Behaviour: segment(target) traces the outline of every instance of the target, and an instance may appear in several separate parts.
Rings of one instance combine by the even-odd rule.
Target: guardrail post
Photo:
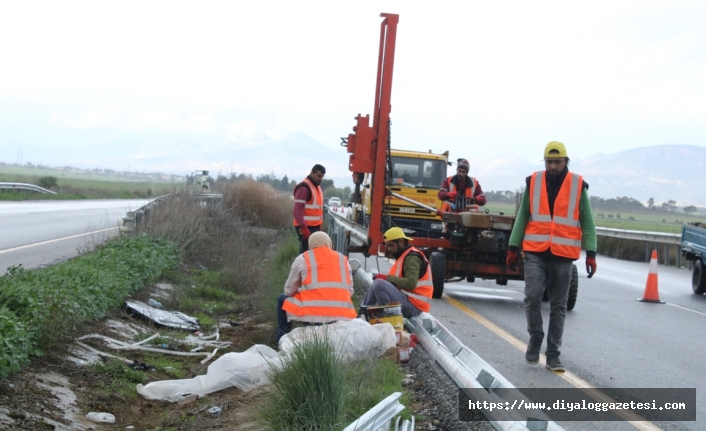
[[[123,226],[121,231],[125,233],[134,233],[136,229],[137,220],[136,219],[136,212],[127,212],[125,216],[122,217],[123,222]]]

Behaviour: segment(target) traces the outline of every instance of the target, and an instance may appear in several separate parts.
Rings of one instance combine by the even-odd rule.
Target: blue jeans
[[[573,261],[563,259],[557,260],[545,260],[532,253],[526,253],[524,265],[525,293],[524,301],[528,332],[530,336],[530,342],[541,346],[544,337],[541,307],[545,286],[548,292],[550,304],[550,311],[547,335],[547,347],[545,353],[548,358],[559,357],[562,340],[572,268]]]
[[[402,313],[405,318],[416,317],[422,312],[412,304],[407,296],[391,283],[385,280],[380,279],[376,279],[369,290],[366,294],[361,303],[361,307],[370,307],[386,305],[391,302],[397,302],[401,304],[401,309]]]

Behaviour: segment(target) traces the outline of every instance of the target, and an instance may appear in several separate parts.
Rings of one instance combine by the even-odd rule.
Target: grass
[[[339,430],[355,420],[395,391],[404,393],[401,403],[409,405],[410,399],[400,384],[404,376],[395,362],[385,359],[370,359],[350,364],[345,362],[335,351],[332,343],[325,333],[313,332],[312,336],[297,344],[281,366],[271,368],[269,374],[272,385],[260,412],[262,420],[268,430],[274,431],[295,430]],[[402,412],[404,420],[411,418],[409,412]]]
[[[345,427],[345,397],[346,365],[341,357],[335,353],[333,346],[328,337],[319,333],[315,333],[304,341],[295,345],[288,359],[283,361],[281,368],[272,368],[268,376],[273,384],[261,413],[268,429],[273,431],[324,430],[339,430]]]
[[[706,222],[706,217],[676,212],[651,211],[647,210],[643,211],[606,211],[593,208],[593,211],[596,227],[612,228],[624,230],[630,230],[671,233],[681,233],[682,225],[686,223],[697,222]],[[498,202],[500,203],[489,202],[484,208],[489,209],[491,214],[496,214],[503,212],[507,215],[515,215],[515,204]]]
[[[146,284],[156,279],[166,270],[174,267],[180,260],[174,244],[145,236],[140,235],[133,237],[119,237],[99,247],[95,251],[44,269],[28,271],[20,267],[10,267],[6,275],[0,277],[0,339],[9,340],[9,348],[0,350],[0,377],[9,374],[28,364],[31,357],[40,355],[45,351],[64,342],[85,325],[106,315],[109,310],[121,305],[126,297],[142,288]]]
[[[58,194],[54,195],[28,191],[8,190],[0,190],[0,200],[56,200],[122,198],[146,198],[159,196],[173,192],[179,188],[184,186],[184,182],[145,180],[149,175],[134,174],[134,177],[143,179],[131,179],[129,175],[90,173],[68,171],[60,169],[29,167],[7,166],[0,166],[0,182],[13,182],[40,185],[40,178],[49,176],[57,178],[57,187],[51,189]]]

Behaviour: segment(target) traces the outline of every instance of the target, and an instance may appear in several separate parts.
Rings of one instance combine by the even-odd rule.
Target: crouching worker
[[[397,259],[388,274],[378,274],[374,276],[373,284],[362,301],[360,313],[367,317],[367,307],[387,305],[391,302],[400,302],[403,316],[407,318],[418,316],[422,312],[429,312],[433,289],[430,265],[424,254],[410,244],[411,239],[405,236],[403,231],[397,227],[393,227],[385,232],[384,237],[387,257]]]
[[[293,320],[304,322],[305,325],[329,323],[334,321],[355,319],[356,313],[350,298],[354,292],[350,269],[347,257],[333,250],[331,240],[325,232],[319,231],[311,234],[308,240],[309,250],[299,255],[294,261],[284,288],[284,293],[279,295],[277,305],[277,317],[278,321],[277,336],[277,342],[284,334],[291,332]]]

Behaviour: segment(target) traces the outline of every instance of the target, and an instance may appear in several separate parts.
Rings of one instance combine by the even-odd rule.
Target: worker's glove
[[[458,195],[458,192],[454,191],[451,191],[446,194],[448,200],[455,201]]]
[[[376,279],[388,280],[387,279],[387,275],[385,274],[375,274],[373,278]]]
[[[586,257],[586,269],[588,274],[588,278],[591,278],[595,273],[597,269],[597,265],[595,257]]]
[[[303,239],[308,241],[309,237],[310,237],[311,233],[307,226],[302,226],[299,231],[302,236]]]
[[[509,270],[513,272],[517,272],[517,267],[518,255],[516,251],[514,250],[508,250],[506,258],[506,265],[508,269]]]

